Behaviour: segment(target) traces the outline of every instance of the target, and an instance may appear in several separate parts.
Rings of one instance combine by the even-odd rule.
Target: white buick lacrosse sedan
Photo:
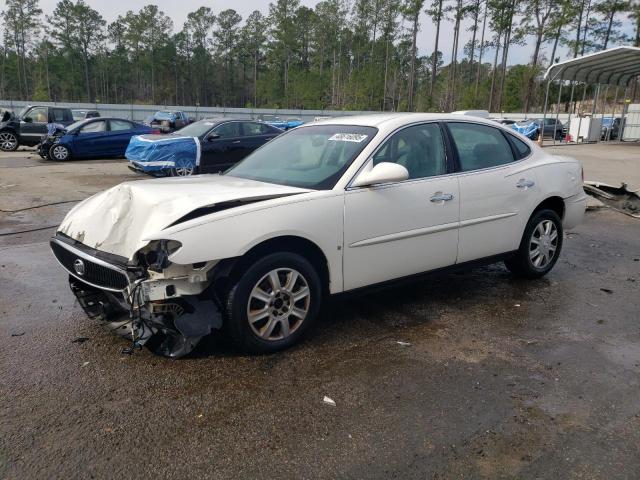
[[[165,356],[178,357],[189,353],[210,330],[222,327],[239,347],[250,352],[270,352],[289,347],[301,338],[316,319],[323,298],[450,267],[503,261],[513,274],[535,279],[551,271],[561,252],[564,228],[572,228],[582,220],[586,204],[580,163],[572,158],[549,155],[524,137],[494,122],[457,115],[395,113],[332,119],[298,127],[270,141],[224,174],[127,182],[88,198],[71,210],[50,242],[54,255],[69,274],[70,287],[89,316],[99,319],[112,330]]]

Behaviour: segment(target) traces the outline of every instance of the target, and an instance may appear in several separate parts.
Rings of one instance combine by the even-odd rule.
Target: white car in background
[[[531,278],[543,276],[553,268],[561,252],[564,228],[572,228],[582,221],[586,204],[580,163],[572,158],[553,156],[512,130],[489,120],[457,115],[396,113],[338,118],[305,125],[273,139],[224,174],[127,182],[87,199],[71,210],[50,242],[55,256],[68,272],[72,290],[87,313],[105,322],[110,328],[163,355],[177,357],[188,354],[211,329],[223,327],[236,344],[249,352],[271,352],[288,347],[298,341],[315,321],[324,297],[451,267],[503,260],[514,274]]]

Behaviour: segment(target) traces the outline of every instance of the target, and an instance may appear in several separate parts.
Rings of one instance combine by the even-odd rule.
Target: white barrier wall
[[[630,104],[625,118],[624,129],[623,133],[622,140],[627,141],[636,141],[640,140],[640,104]]]
[[[254,119],[263,114],[276,115],[284,119],[291,117],[300,117],[304,122],[312,121],[317,117],[330,117],[382,113],[377,111],[310,110],[280,109],[261,109],[239,108],[155,105],[109,104],[79,103],[70,103],[0,100],[0,108],[5,108],[17,112],[27,105],[54,105],[67,106],[73,109],[87,109],[98,110],[102,116],[118,117],[138,121],[142,121],[159,110],[173,110],[186,112],[189,116],[198,120],[208,117],[228,117]],[[542,113],[530,113],[526,116],[521,113],[491,113],[490,118],[506,118],[516,120],[521,120],[527,118],[542,118]],[[568,118],[568,114],[559,114],[560,121],[565,122]],[[546,116],[556,118],[553,113]]]

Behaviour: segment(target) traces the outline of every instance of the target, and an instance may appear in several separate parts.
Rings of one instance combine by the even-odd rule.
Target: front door
[[[460,196],[460,224],[458,262],[465,262],[517,250],[523,233],[524,227],[540,196],[537,178],[533,169],[514,161],[531,153],[511,147],[505,133],[497,128],[470,122],[449,122],[447,126],[456,149],[459,162]],[[516,138],[525,150],[528,146]]]
[[[48,113],[48,107],[33,107],[26,113],[21,121],[20,134],[22,143],[29,145],[35,145],[39,143],[42,136],[47,133]],[[31,121],[24,121],[28,118]]]
[[[455,264],[458,242],[459,198],[458,177],[450,174],[453,167],[446,149],[441,127],[438,123],[432,122],[406,127],[393,135],[373,156],[369,163],[391,162],[403,165],[409,171],[409,180],[370,187],[348,189],[345,194],[344,242],[343,258],[345,291]]]
[[[106,120],[96,120],[86,124],[79,131],[73,141],[73,154],[79,157],[86,157],[107,155],[111,154],[110,139]]]

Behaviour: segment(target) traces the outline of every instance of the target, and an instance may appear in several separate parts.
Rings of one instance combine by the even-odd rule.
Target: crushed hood
[[[78,204],[67,214],[58,231],[92,248],[128,258],[132,258],[136,251],[146,244],[145,239],[171,225],[195,217],[215,212],[220,205],[236,206],[235,202],[252,202],[308,192],[310,190],[219,175],[202,175],[200,176],[168,178],[126,182],[91,197]]]

